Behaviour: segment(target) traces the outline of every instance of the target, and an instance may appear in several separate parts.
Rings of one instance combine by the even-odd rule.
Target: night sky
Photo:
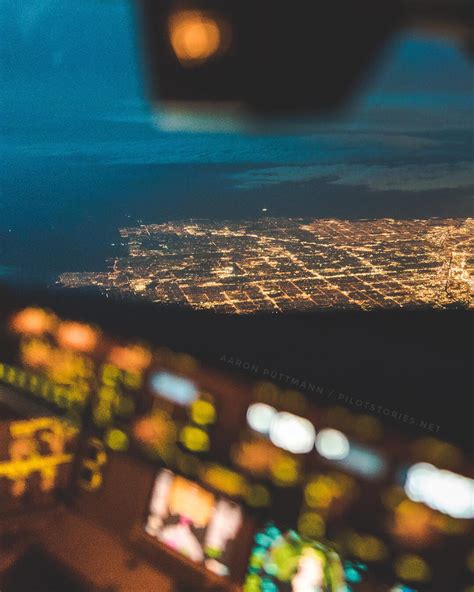
[[[412,36],[395,39],[387,48],[371,80],[342,120],[320,123],[307,121],[291,136],[270,131],[250,135],[169,132],[158,128],[145,98],[136,32],[130,3],[117,0],[20,0],[0,0],[1,107],[0,236],[0,276],[50,279],[60,272],[103,268],[118,239],[117,229],[122,226],[190,217],[247,218],[258,216],[265,207],[269,215],[359,218],[387,216],[401,217],[464,216],[473,215],[473,145],[472,70],[467,57],[450,42]]]

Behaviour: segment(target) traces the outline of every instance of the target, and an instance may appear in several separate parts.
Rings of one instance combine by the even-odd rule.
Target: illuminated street
[[[461,219],[395,220],[389,219],[350,221],[331,219],[312,220],[275,218],[264,218],[256,221],[204,221],[194,220],[121,229],[121,237],[128,247],[128,255],[111,261],[109,272],[63,273],[58,280],[62,286],[73,288],[94,286],[111,295],[136,296],[159,302],[179,304],[223,312],[243,313],[318,309],[331,307],[364,309],[419,306],[472,308],[473,218]]]

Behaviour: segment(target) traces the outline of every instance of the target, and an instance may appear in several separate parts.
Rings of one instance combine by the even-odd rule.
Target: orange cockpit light
[[[87,352],[93,350],[97,344],[99,336],[97,331],[88,325],[72,321],[64,321],[59,327],[56,336],[59,345],[63,347],[83,352]]]
[[[393,534],[405,543],[414,546],[423,546],[429,543],[433,537],[434,533],[434,515],[433,511],[422,504],[416,503],[409,500],[404,500],[395,508],[392,529]]]
[[[168,22],[168,30],[171,46],[179,61],[184,64],[193,65],[201,63],[218,54],[223,53],[230,45],[230,31],[227,24],[211,15],[197,10],[183,10],[172,14]]]
[[[52,329],[55,322],[55,318],[53,314],[43,309],[34,307],[28,307],[15,314],[12,318],[10,325],[12,330],[17,333],[36,335],[40,335]]]
[[[40,339],[32,339],[23,345],[21,353],[22,361],[27,365],[33,367],[38,367],[47,365],[52,356],[52,351],[48,343]]]
[[[135,345],[123,346],[114,346],[109,353],[109,361],[116,366],[124,370],[132,372],[139,372],[147,367],[151,363],[152,355],[150,351],[145,347],[134,344]]]

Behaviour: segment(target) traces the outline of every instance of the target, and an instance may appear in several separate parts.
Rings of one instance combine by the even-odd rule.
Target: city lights
[[[257,220],[168,222],[121,229],[120,234],[129,251],[124,255],[118,254],[109,271],[63,273],[58,280],[62,286],[75,288],[93,286],[102,291],[136,296],[153,301],[210,309],[217,312],[246,314],[261,311],[283,312],[297,310],[355,307],[364,310],[424,304],[439,307],[454,305],[468,308],[473,306],[469,290],[470,263],[468,241],[472,233],[472,219],[449,219],[399,220],[389,219],[349,221],[335,219],[307,220],[263,216]],[[355,429],[365,438],[380,436],[380,426],[374,427],[375,417],[355,422]],[[438,248],[432,239],[433,233],[450,237]],[[137,280],[147,288],[136,290]],[[229,275],[229,269],[240,271]]]
[[[321,456],[330,460],[342,460],[348,456],[350,449],[349,441],[343,433],[337,430],[328,428],[321,431],[316,438],[316,449]]]
[[[411,500],[424,503],[433,509],[457,518],[470,519],[474,518],[474,480],[468,478],[446,470],[441,470],[428,463],[417,463],[409,468],[405,484],[405,491]]]

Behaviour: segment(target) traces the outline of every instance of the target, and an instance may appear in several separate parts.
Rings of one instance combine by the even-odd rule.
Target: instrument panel
[[[113,336],[98,324],[60,315],[54,307],[32,304],[10,307],[1,319],[0,404],[6,410],[0,418],[0,490],[1,512],[26,511],[56,503],[67,504],[77,515],[96,522],[178,582],[191,583],[198,589],[239,589],[247,591],[404,591],[469,590],[473,567],[474,472],[471,460],[463,449],[433,436],[404,433],[367,412],[354,411],[341,404],[317,405],[302,391],[217,370],[190,354],[172,350],[165,344]]]

